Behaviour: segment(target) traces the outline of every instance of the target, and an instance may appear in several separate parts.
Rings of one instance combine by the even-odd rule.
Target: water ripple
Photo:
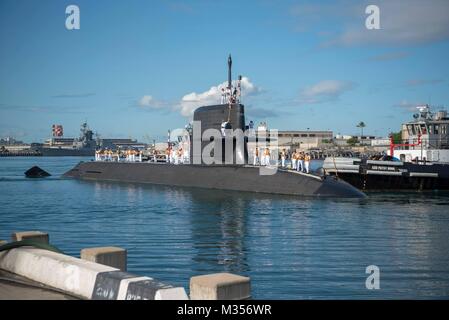
[[[0,158],[0,239],[7,239],[12,232],[20,230],[43,230],[50,233],[51,242],[67,253],[78,256],[81,248],[112,245],[127,248],[129,272],[146,275],[188,288],[189,278],[194,275],[227,271],[251,276],[254,298],[326,299],[433,298],[447,298],[449,294],[449,212],[449,195],[442,193],[372,194],[366,199],[322,199],[318,200],[235,192],[98,182],[85,182],[59,178],[61,174],[79,162],[79,158]],[[381,291],[365,290],[365,267],[373,263],[381,268]],[[35,164],[54,175],[48,179],[25,180],[23,172]]]

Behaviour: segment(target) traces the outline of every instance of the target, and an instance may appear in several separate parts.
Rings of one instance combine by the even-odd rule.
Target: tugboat
[[[388,154],[376,159],[372,159],[333,157],[326,158],[323,164],[323,168],[326,174],[339,177],[360,189],[366,191],[372,191],[395,190],[400,191],[449,190],[449,119],[446,111],[439,111],[433,115],[428,105],[418,106],[418,113],[412,115],[415,119],[402,125],[401,135],[405,143],[395,143],[392,136],[390,136],[390,149]]]
[[[231,79],[231,70],[232,60],[230,55],[228,61],[228,80],[227,87],[223,88],[223,92],[221,104],[200,107],[194,112],[193,127],[190,133],[190,161],[186,164],[180,164],[149,162],[122,162],[118,156],[117,161],[101,161],[81,162],[63,175],[77,179],[156,184],[184,187],[196,187],[208,189],[217,189],[303,196],[324,197],[365,197],[364,193],[343,180],[333,177],[319,176],[287,170],[275,170],[270,174],[261,174],[261,170],[268,170],[272,168],[249,165],[247,147],[248,135],[233,136],[230,132],[246,132],[244,105],[240,103],[241,99],[240,77],[237,85],[233,85]],[[219,133],[213,137],[204,136],[208,132]],[[170,144],[166,151],[170,152]],[[196,130],[198,124],[200,128]]]

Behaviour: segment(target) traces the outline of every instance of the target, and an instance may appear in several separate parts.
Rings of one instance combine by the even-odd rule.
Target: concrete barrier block
[[[165,289],[174,288],[170,285],[151,278],[145,280],[135,281],[131,281],[128,285],[126,296],[126,300],[154,300],[158,290]]]
[[[250,282],[250,278],[248,277],[241,276],[228,273],[218,273],[207,275],[195,276],[190,279],[190,299],[195,300],[241,300],[250,298],[251,294]]]
[[[81,259],[98,263],[116,268],[126,272],[127,268],[127,253],[126,249],[121,248],[117,247],[97,247],[95,248],[88,248],[82,249],[80,255]]]
[[[120,284],[118,296],[117,295],[117,300],[131,300],[132,293],[130,291],[129,295],[130,294],[128,297],[128,289],[129,285],[131,282],[135,282],[147,280],[153,280],[152,278],[143,276],[142,277],[138,277],[127,279],[123,279]]]
[[[29,247],[21,247],[0,252],[0,269],[23,276],[29,279],[85,299],[116,300],[174,300],[189,299],[184,288],[175,288],[171,285],[163,283],[148,277],[140,277],[109,266],[76,258],[62,254],[46,250]]]
[[[31,240],[38,242],[43,242],[41,243],[49,244],[49,237],[48,233],[46,233],[38,231],[26,231],[22,232],[16,232],[11,235],[12,241]]]
[[[51,251],[26,247],[22,247],[6,251],[0,252],[0,269],[17,274],[43,284],[86,299],[91,299],[94,287],[98,274],[113,271],[118,271],[118,269],[68,256],[63,254],[57,253]]]
[[[189,300],[184,288],[178,287],[174,287],[176,288],[161,289],[156,292],[155,296],[155,300]]]

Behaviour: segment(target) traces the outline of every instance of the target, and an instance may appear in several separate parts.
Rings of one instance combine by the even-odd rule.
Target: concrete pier
[[[126,249],[113,247],[89,248],[82,251],[83,257],[120,267],[114,267],[92,261],[80,259],[56,252],[26,246],[22,246],[0,252],[0,272],[6,272],[32,281],[48,288],[82,299],[117,300],[121,299],[144,300],[162,300],[166,299],[177,300],[189,299],[184,288],[172,286],[149,277],[142,277],[121,271],[120,268],[126,270]],[[48,234],[38,231],[30,231],[26,232],[19,232],[12,234],[12,239],[16,241],[31,239],[47,243],[49,238]],[[8,291],[9,283],[3,283],[1,288],[6,288],[4,292]]]
[[[22,232],[16,232],[11,235],[12,241],[31,240],[44,243],[49,245],[49,237],[48,233],[44,233],[39,231],[26,231]]]
[[[56,291],[52,288],[47,287],[41,284],[8,272],[0,270],[0,300],[76,300],[77,298],[62,292]]]
[[[0,299],[65,299],[70,298],[101,300],[185,300],[189,299],[184,288],[176,287],[149,277],[136,275],[126,272],[127,256],[127,250],[116,247],[102,247],[88,248],[81,250],[81,259],[56,252],[37,248],[28,245],[0,251]],[[250,298],[250,278],[227,273],[214,274],[192,277],[190,281],[190,298],[197,300],[212,300],[227,299],[238,300]],[[12,233],[12,239],[18,241],[29,239],[48,243],[49,234],[38,231],[28,231]],[[0,241],[1,245],[7,241]]]
[[[249,299],[251,295],[250,278],[228,273],[218,273],[207,275],[195,276],[190,279],[190,300],[238,300]]]
[[[93,248],[86,248],[81,250],[80,255],[81,259],[94,262],[105,265],[109,266],[125,271],[127,270],[127,253],[126,249],[121,248],[117,247],[97,247]]]

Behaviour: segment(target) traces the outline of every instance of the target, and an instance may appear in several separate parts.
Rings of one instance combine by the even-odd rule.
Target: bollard
[[[49,237],[48,233],[44,233],[40,231],[26,231],[22,232],[16,232],[11,235],[12,241],[31,240],[38,242],[43,242],[41,243],[49,244]]]
[[[95,248],[86,248],[81,250],[80,255],[81,259],[98,263],[116,268],[126,272],[127,268],[127,253],[126,249],[121,248],[117,247],[97,247]]]
[[[250,278],[228,273],[217,273],[215,274],[205,275],[199,276],[195,276],[190,279],[190,300],[241,300],[250,298],[251,294],[250,283]]]

